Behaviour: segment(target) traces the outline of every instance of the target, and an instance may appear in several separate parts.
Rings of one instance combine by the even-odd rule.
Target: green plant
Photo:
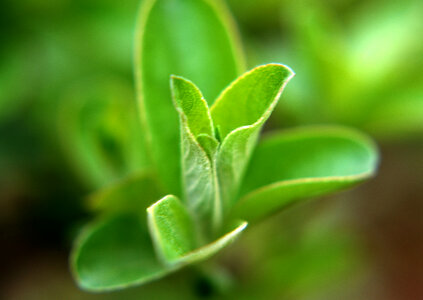
[[[143,124],[148,135],[148,145],[152,166],[120,182],[111,185],[91,196],[90,201],[91,207],[100,213],[100,218],[82,231],[74,247],[71,262],[74,275],[81,288],[93,291],[112,290],[145,283],[164,276],[187,265],[204,260],[218,252],[239,236],[249,223],[253,223],[300,200],[323,195],[352,186],[373,176],[377,163],[377,151],[369,139],[351,129],[335,127],[310,127],[272,133],[269,137],[259,140],[260,131],[276,105],[286,84],[294,75],[286,65],[268,64],[254,68],[228,85],[243,70],[242,61],[227,13],[218,2],[206,0],[151,0],[144,2],[140,17],[140,31],[137,35],[138,41],[136,70]],[[193,82],[201,86],[204,96]]]

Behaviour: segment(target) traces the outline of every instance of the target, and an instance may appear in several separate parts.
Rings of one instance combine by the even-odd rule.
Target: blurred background
[[[316,201],[309,201],[279,214],[249,231],[219,259],[226,263],[236,283],[227,292],[227,299],[423,299],[423,128],[423,2],[419,0],[320,0],[285,1],[281,0],[228,0],[228,5],[238,25],[249,68],[263,63],[278,62],[289,65],[297,74],[288,86],[266,130],[310,124],[340,124],[357,127],[378,141],[382,158],[378,176],[354,190]],[[192,299],[200,297],[223,298],[207,291],[207,286],[188,270],[147,286],[117,293],[93,295],[77,290],[68,269],[68,257],[73,238],[79,227],[91,218],[83,198],[92,191],[112,181],[137,172],[146,162],[146,157],[137,151],[143,143],[143,134],[139,127],[134,90],[133,69],[133,46],[138,0],[3,0],[0,16],[0,260],[3,267],[0,284],[0,299],[9,299],[163,299]]]

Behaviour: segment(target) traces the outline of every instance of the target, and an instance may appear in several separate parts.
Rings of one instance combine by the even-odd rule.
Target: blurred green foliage
[[[87,0],[26,0],[18,1],[4,0],[0,14],[0,222],[2,231],[14,231],[0,240],[14,249],[22,247],[20,240],[27,238],[43,247],[50,243],[62,249],[68,249],[70,231],[78,220],[85,215],[79,200],[90,190],[142,169],[146,163],[146,154],[134,155],[134,142],[128,140],[139,128],[131,118],[135,111],[133,75],[133,40],[138,0],[113,1]],[[404,139],[414,141],[421,138],[423,129],[423,46],[420,35],[423,30],[423,12],[421,0],[398,1],[364,0],[327,1],[227,0],[239,26],[250,66],[271,61],[286,63],[296,70],[297,76],[287,89],[284,100],[271,119],[271,126],[289,126],[299,124],[336,123],[358,126],[387,143]],[[268,245],[281,254],[270,261],[268,268],[280,265],[293,264],[297,260],[304,265],[300,268],[284,268],[285,287],[288,294],[290,290],[298,291],[292,299],[316,299],[297,280],[322,259],[306,253],[334,247],[332,260],[346,260],[355,249],[353,234],[341,230],[340,234],[329,231],[328,241],[310,238],[310,242],[289,238],[280,243],[269,237]],[[177,277],[134,293],[136,298],[151,291],[156,297],[167,298],[166,289],[190,290]],[[74,290],[66,284],[70,299],[91,298]],[[72,126],[79,127],[88,124],[81,132],[75,131],[70,140],[64,138]],[[122,123],[116,120],[115,110],[124,115],[129,111],[130,119]],[[292,235],[295,223],[277,234],[284,238]],[[45,291],[46,299],[55,299],[56,295]],[[141,133],[135,143],[144,143]],[[105,297],[115,299],[122,296],[113,294]],[[187,297],[195,298],[189,290]],[[131,291],[124,294],[129,300]],[[123,132],[123,127],[132,129]],[[73,115],[77,110],[81,115]],[[292,248],[286,249],[288,242]]]
[[[383,140],[420,139],[423,131],[423,79],[421,70],[423,66],[423,44],[419,36],[423,29],[423,3],[417,0],[395,1],[360,1],[356,0],[334,1],[315,1],[311,0],[291,1],[260,1],[260,5],[252,1],[239,1],[230,1],[234,14],[238,16],[245,31],[252,64],[267,62],[273,60],[285,63],[295,69],[298,75],[295,81],[287,91],[287,99],[283,106],[279,105],[279,115],[274,118],[276,123],[287,125],[310,123],[339,123],[357,126]]]

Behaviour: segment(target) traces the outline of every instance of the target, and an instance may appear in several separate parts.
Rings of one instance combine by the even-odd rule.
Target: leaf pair
[[[125,182],[119,186],[109,189],[94,196],[91,201],[95,208],[117,215],[88,229],[82,236],[74,251],[73,265],[75,275],[83,288],[94,290],[112,289],[140,283],[160,277],[185,265],[205,259],[214,254],[231,242],[247,226],[247,222],[239,222],[223,235],[216,239],[209,237],[221,231],[223,209],[221,199],[227,200],[227,208],[234,200],[224,197],[219,188],[226,183],[217,179],[223,174],[234,191],[238,183],[257,139],[258,132],[279,98],[281,90],[292,74],[285,66],[273,64],[259,67],[244,75],[227,88],[218,99],[210,112],[198,89],[190,82],[179,77],[173,77],[172,82],[175,104],[180,114],[181,124],[183,179],[185,186],[185,196],[186,206],[175,196],[167,196],[150,206],[147,210],[149,232],[140,225],[146,222],[141,208],[148,206],[161,189],[147,176],[142,176]],[[248,110],[238,109],[237,122],[227,122],[222,116],[225,112],[225,108],[230,109],[238,103],[241,107],[247,103],[242,98],[249,98],[256,111],[261,108],[262,113],[251,117],[247,116]],[[94,253],[108,249],[115,252],[114,259],[101,255],[93,260]],[[143,242],[145,246],[138,256],[126,255],[125,248],[140,248]],[[217,119],[217,128],[224,128],[220,136],[221,142],[215,137],[215,129],[211,115]],[[123,272],[126,276],[117,276],[112,284],[106,275],[98,274],[99,270],[103,273],[108,274]],[[130,222],[140,237],[133,233],[123,230]],[[141,188],[138,193],[144,197],[138,201],[134,201],[134,191]],[[153,241],[156,257],[150,241],[146,238],[139,240],[149,233]],[[243,89],[253,83],[255,88],[248,88],[243,94]],[[213,223],[206,222],[208,215],[212,217]],[[266,100],[260,108],[259,104],[260,98]],[[144,257],[148,257],[151,262],[146,264]],[[148,265],[136,271],[143,263]],[[126,239],[126,243],[122,243],[121,239]]]
[[[203,220],[207,220],[208,225],[216,230],[221,225],[223,218],[228,212],[236,200],[236,194],[251,154],[255,146],[260,129],[270,115],[278,100],[285,85],[293,77],[293,72],[284,65],[270,64],[258,67],[240,77],[227,88],[216,100],[210,110],[197,87],[191,82],[180,77],[172,77],[172,88],[175,105],[180,114],[182,155],[182,169],[184,188],[184,193],[188,206]]]

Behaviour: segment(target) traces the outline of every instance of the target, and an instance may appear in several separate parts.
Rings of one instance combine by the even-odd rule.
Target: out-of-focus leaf
[[[315,206],[311,205],[306,210],[315,212],[307,214],[304,209],[292,210],[283,218],[274,218],[266,222],[259,231],[249,235],[250,241],[247,245],[256,245],[253,243],[261,243],[267,249],[262,251],[254,257],[255,263],[250,263],[251,269],[243,270],[249,280],[246,280],[228,295],[228,299],[233,298],[235,294],[237,299],[338,299],[342,298],[342,292],[347,293],[358,283],[366,271],[360,246],[356,239],[356,233],[350,228],[345,227],[344,221],[346,216],[345,210],[338,206],[327,207],[323,210],[316,213]],[[290,224],[289,218],[296,221]],[[335,297],[327,297],[333,293]],[[306,219],[300,217],[306,215]],[[298,235],[299,226],[301,231]]]
[[[12,47],[6,55],[0,54],[0,124],[5,120],[14,115],[20,108],[26,100],[26,95],[30,89],[29,83],[22,84],[28,80],[28,73],[24,71],[27,66],[26,55],[28,53],[17,51]]]
[[[287,66],[276,64],[268,64],[256,68],[248,72],[239,78],[226,89],[223,92],[212,107],[211,111],[213,120],[222,143],[218,152],[216,164],[219,181],[221,189],[223,205],[226,211],[231,206],[241,180],[244,173],[245,167],[255,146],[257,137],[261,128],[272,112],[279,99],[283,89],[287,82],[293,77],[294,73]]]
[[[401,91],[401,94],[393,96],[391,100],[387,100],[377,107],[365,127],[374,134],[383,139],[407,139],[412,137],[421,138],[423,131],[423,87],[419,90],[411,91]]]
[[[115,289],[120,289],[131,286],[136,285],[159,278],[171,271],[170,269],[164,266],[157,260],[145,222],[147,221],[139,215],[133,214],[124,214],[94,223],[83,231],[73,250],[71,262],[73,273],[80,287],[87,290],[94,291],[103,291]]]
[[[351,186],[367,179],[373,175],[377,166],[378,156],[374,145],[368,138],[352,130],[344,128],[316,128],[311,127],[276,134],[264,140],[257,148],[252,158],[242,189],[242,199],[236,204],[234,215],[249,220],[257,220],[296,201],[306,198],[324,195]]]
[[[148,167],[148,158],[146,153],[143,132],[130,86],[123,82],[116,79],[106,78],[95,78],[76,85],[70,90],[64,100],[59,121],[61,141],[70,158],[73,165],[91,187],[100,187],[122,178],[129,174],[143,170]]]
[[[366,8],[356,14],[351,27],[351,36],[349,48],[350,52],[349,69],[361,80],[363,85],[374,85],[379,82],[387,80],[386,76],[392,73],[396,73],[399,69],[403,70],[405,63],[409,62],[409,55],[414,55],[423,49],[421,42],[418,38],[416,39],[415,33],[423,31],[423,5],[421,1],[408,0],[403,2],[391,1],[384,1],[384,6],[377,2],[371,2],[367,4]],[[365,66],[365,72],[363,72],[363,66]]]
[[[216,149],[217,150],[218,142],[214,137],[214,129],[209,110],[206,102],[197,87],[192,83],[180,77],[172,77],[172,92],[176,108],[180,116],[182,154],[182,168],[184,191],[185,198],[190,209],[195,212],[199,218],[208,228],[212,224],[219,225],[221,221],[221,205],[213,163]]]
[[[222,89],[235,78],[242,69],[241,54],[236,45],[228,14],[222,6],[219,1],[201,0],[147,0],[143,4],[140,16],[140,20],[136,54],[137,61],[136,70],[142,116],[148,126],[150,144],[157,170],[168,192],[180,195],[180,161],[178,119],[172,104],[169,86],[169,75],[176,74],[188,78],[197,84],[203,92],[206,98],[212,103]]]
[[[89,196],[88,201],[89,206],[92,210],[106,212],[143,212],[145,208],[152,204],[163,195],[160,190],[157,181],[152,174],[146,173],[140,173],[113,183]]]
[[[148,218],[150,231],[157,250],[165,260],[169,264],[181,266],[187,264],[194,263],[205,259],[217,253],[233,241],[247,226],[247,222],[240,222],[237,226],[227,233],[216,240],[203,246],[197,247],[203,243],[198,241],[197,233],[195,228],[194,221],[186,209],[175,196],[169,195],[159,201],[148,208]]]

